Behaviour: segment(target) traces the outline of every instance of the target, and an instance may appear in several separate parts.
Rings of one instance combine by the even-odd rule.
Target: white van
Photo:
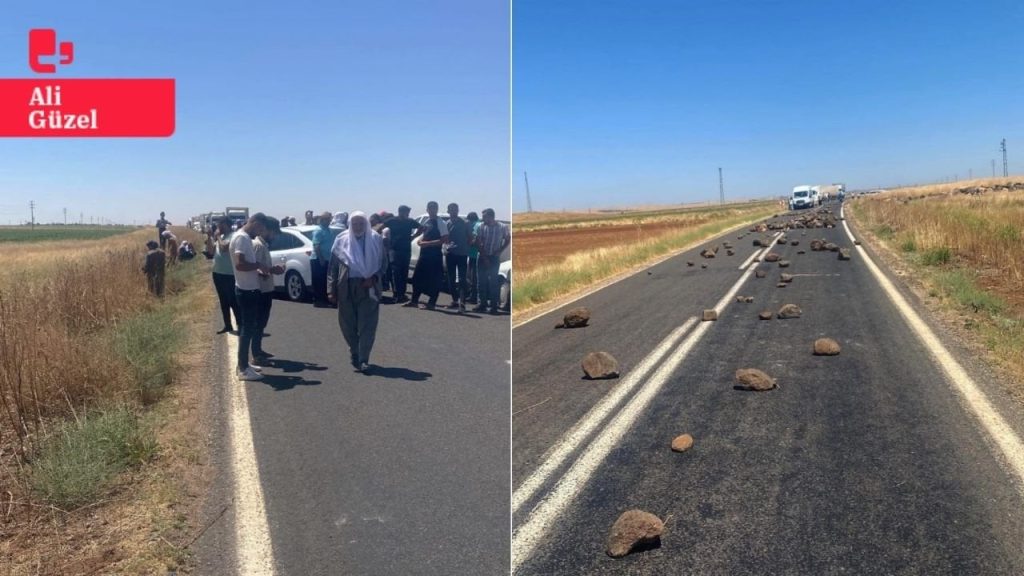
[[[795,210],[814,207],[813,191],[811,186],[802,185],[794,187],[790,197],[789,204],[790,210]]]

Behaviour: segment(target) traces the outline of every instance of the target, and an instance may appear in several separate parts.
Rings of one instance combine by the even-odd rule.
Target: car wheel
[[[301,301],[304,299],[306,288],[303,280],[300,274],[297,271],[294,270],[287,272],[284,283],[286,292],[289,300],[297,302]]]
[[[509,310],[511,309],[511,287],[510,282],[506,281],[502,276],[499,291],[499,302],[502,309]]]

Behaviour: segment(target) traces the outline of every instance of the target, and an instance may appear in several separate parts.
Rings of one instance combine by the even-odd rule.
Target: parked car
[[[320,226],[306,225],[290,227],[283,227],[280,234],[275,238],[270,247],[271,257],[273,264],[285,266],[285,274],[274,276],[275,290],[282,292],[292,301],[304,301],[312,291],[312,276],[311,257],[313,253],[312,234]],[[343,228],[331,227],[335,233],[340,233]]]

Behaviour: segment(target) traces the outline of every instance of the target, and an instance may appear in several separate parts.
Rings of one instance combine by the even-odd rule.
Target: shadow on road
[[[290,376],[270,374],[264,374],[264,378],[258,382],[269,386],[276,391],[281,391],[290,390],[298,386],[309,386],[318,385],[323,382],[315,380],[307,380],[298,376]]]
[[[294,373],[306,371],[324,371],[328,368],[314,363],[273,358],[266,362],[268,366],[281,370],[286,373]]]
[[[399,367],[385,367],[373,365],[368,375],[372,377],[379,377],[391,379],[398,379],[410,381],[425,381],[433,376],[428,372],[421,372]]]

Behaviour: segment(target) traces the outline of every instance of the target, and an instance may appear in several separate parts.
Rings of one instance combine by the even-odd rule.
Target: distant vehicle
[[[803,185],[794,187],[789,200],[789,206],[790,210],[795,210],[814,207],[814,201],[812,197],[812,186]]]
[[[820,206],[822,202],[822,191],[820,186],[812,186],[810,191],[811,193],[811,200],[812,206]]]
[[[232,229],[236,230],[245,225],[250,215],[248,207],[226,207],[224,214],[229,218],[232,224]]]

